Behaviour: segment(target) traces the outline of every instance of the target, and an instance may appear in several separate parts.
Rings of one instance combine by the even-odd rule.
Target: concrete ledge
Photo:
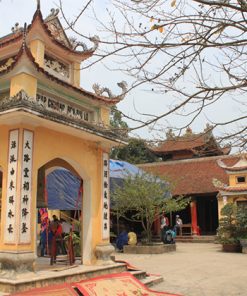
[[[127,271],[126,264],[119,264],[113,263],[112,265],[104,266],[86,266],[82,265],[69,267],[67,269],[60,271],[44,270],[39,272],[27,273],[20,275],[18,279],[12,279],[0,278],[0,291],[7,293],[13,293],[30,290],[30,289],[50,286],[51,285],[62,284],[66,282],[71,283],[94,277],[111,273],[117,273]]]
[[[135,254],[160,254],[169,252],[176,251],[176,244],[172,244],[166,245],[162,243],[158,244],[148,245],[138,245],[134,246],[128,245],[124,246],[124,250],[123,248],[124,253]]]

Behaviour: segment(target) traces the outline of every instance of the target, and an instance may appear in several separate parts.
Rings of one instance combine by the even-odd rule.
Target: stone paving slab
[[[116,260],[124,260],[129,262],[133,265],[150,273],[159,274],[165,278],[163,282],[155,286],[155,290],[181,294],[185,296],[247,296],[247,254],[237,253],[225,253],[221,251],[221,245],[207,243],[203,244],[185,243],[177,243],[177,251],[168,253],[160,254],[144,255],[117,253]]]

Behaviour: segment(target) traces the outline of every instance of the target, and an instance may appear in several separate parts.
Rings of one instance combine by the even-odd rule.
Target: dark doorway
[[[218,226],[218,204],[216,195],[211,195],[213,196],[204,196],[198,197],[196,198],[197,202],[197,215],[198,225],[200,228],[202,236],[203,235],[214,235],[216,234],[216,230]]]

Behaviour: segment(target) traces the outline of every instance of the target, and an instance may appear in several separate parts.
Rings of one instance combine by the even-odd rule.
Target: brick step
[[[163,277],[159,275],[150,275],[148,276],[144,279],[141,280],[142,283],[148,287],[151,287],[156,285],[164,281]]]
[[[147,276],[146,272],[141,270],[137,270],[139,271],[128,271],[139,280],[142,280],[146,278]]]
[[[216,238],[216,236],[177,236],[176,238],[176,242],[183,242],[200,243],[214,243]]]
[[[129,272],[136,278],[141,282],[148,287],[151,287],[160,283],[164,280],[162,276],[160,275],[148,274],[146,271],[142,270],[132,270],[127,267],[127,271]]]

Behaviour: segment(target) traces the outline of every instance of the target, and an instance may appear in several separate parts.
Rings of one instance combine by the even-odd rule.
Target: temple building
[[[172,193],[174,197],[183,195],[191,198],[190,206],[181,212],[180,215],[184,224],[191,224],[193,234],[214,235],[218,226],[219,210],[219,206],[217,196],[218,190],[213,183],[214,178],[221,180],[223,182],[227,182],[228,178],[223,168],[218,165],[217,161],[220,159],[224,160],[227,165],[231,166],[237,161],[237,157],[229,155],[230,147],[222,148],[218,144],[211,131],[208,125],[203,133],[197,134],[193,133],[189,127],[185,135],[177,137],[169,131],[167,135],[167,139],[150,148],[156,155],[160,157],[162,161],[139,165],[143,169],[162,176],[170,182]],[[175,223],[175,215],[173,214],[172,222]]]
[[[224,163],[224,160],[218,160],[218,165],[225,170],[226,173],[229,178],[228,185],[221,182],[221,180],[214,180],[214,185],[219,191],[218,195],[219,211],[220,216],[220,209],[227,203],[235,203],[238,205],[244,206],[247,210],[247,160],[246,155],[242,155],[238,161],[234,165],[230,166]]]
[[[97,37],[91,38],[92,47],[88,48],[85,44],[70,40],[65,33],[58,17],[58,10],[53,9],[47,18],[43,18],[38,0],[37,8],[30,25],[22,27],[16,26],[12,29],[12,33],[0,39],[0,133],[1,209],[0,244],[0,259],[2,275],[8,271],[12,274],[17,271],[34,270],[36,256],[37,208],[41,203],[45,204],[44,193],[41,189],[46,175],[54,168],[63,167],[71,171],[80,179],[83,186],[82,190],[81,227],[82,231],[81,242],[82,263],[87,265],[96,264],[99,260],[108,258],[113,248],[109,243],[109,163],[108,154],[112,146],[126,144],[125,140],[115,133],[109,128],[109,116],[111,107],[123,99],[126,88],[125,82],[119,83],[123,93],[119,95],[103,95],[106,89],[93,85],[94,92],[86,91],[80,87],[80,64],[94,54],[99,41]]]

